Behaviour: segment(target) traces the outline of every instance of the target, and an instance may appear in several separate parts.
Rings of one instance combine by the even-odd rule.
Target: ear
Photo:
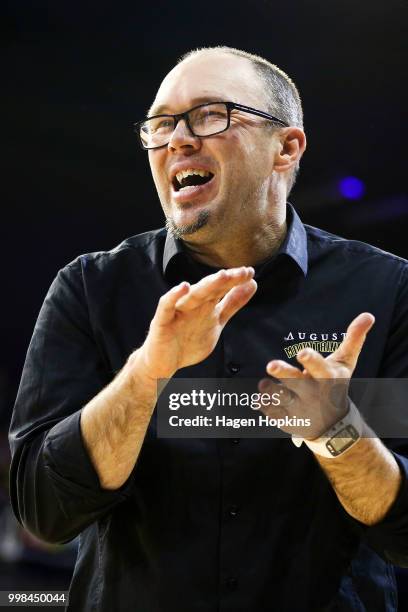
[[[289,127],[281,130],[279,134],[279,145],[274,158],[274,170],[278,172],[285,172],[295,167],[302,156],[306,146],[306,137],[304,132],[301,128],[295,127]]]

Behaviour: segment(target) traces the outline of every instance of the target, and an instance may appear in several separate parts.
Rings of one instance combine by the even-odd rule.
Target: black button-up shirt
[[[296,448],[289,439],[164,439],[156,436],[156,413],[152,417],[138,461],[127,482],[117,491],[102,490],[80,436],[81,408],[111,381],[133,350],[143,343],[160,296],[181,280],[195,281],[212,270],[193,261],[180,242],[160,230],[132,237],[111,251],[83,255],[61,270],[48,293],[38,319],[28,353],[11,426],[11,498],[17,518],[36,535],[51,542],[64,542],[81,533],[78,557],[72,584],[69,609],[75,612],[94,610],[101,612],[317,612],[321,610],[390,611],[396,609],[395,583],[390,562],[408,564],[408,521],[407,448],[394,439],[391,446],[404,476],[398,498],[383,522],[369,528],[352,519],[341,506],[329,482],[307,447]],[[334,351],[351,320],[362,311],[372,312],[377,319],[358,361],[355,377],[408,377],[408,308],[407,261],[362,243],[349,241],[303,224],[289,205],[287,237],[276,255],[255,270],[259,289],[251,301],[228,322],[213,353],[202,363],[176,372],[178,377],[264,377],[266,364],[272,357],[294,362],[303,342],[312,341],[324,356]]]

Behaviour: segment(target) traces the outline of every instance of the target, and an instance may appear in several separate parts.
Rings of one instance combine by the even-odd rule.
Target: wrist
[[[345,418],[349,415],[351,407],[351,401],[347,398],[341,411],[338,407],[338,412],[337,417],[334,421],[330,423],[330,425],[326,424],[323,430],[317,430],[320,432],[317,434],[315,433],[312,437],[304,436],[304,441],[312,442],[317,441],[323,438],[327,437],[328,433],[332,428],[336,428],[337,424],[341,422]]]
[[[351,400],[349,400],[349,409],[346,415],[318,438],[311,440],[292,436],[292,440],[295,446],[299,447],[304,443],[315,454],[331,459],[339,456],[345,453],[361,439],[363,432],[364,422],[359,412]]]
[[[171,378],[174,374],[174,372],[169,370],[167,371],[161,363],[159,367],[152,367],[147,358],[145,344],[132,353],[129,357],[126,365],[129,369],[132,378],[136,379],[139,384],[141,382],[145,385],[157,387],[158,380],[162,379]]]

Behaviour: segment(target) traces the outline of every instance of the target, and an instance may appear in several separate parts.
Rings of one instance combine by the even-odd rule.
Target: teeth
[[[187,177],[193,175],[198,175],[204,177],[210,176],[210,172],[206,171],[207,170],[190,168],[189,169],[183,170],[176,174],[176,178],[180,185],[182,181],[182,180]]]

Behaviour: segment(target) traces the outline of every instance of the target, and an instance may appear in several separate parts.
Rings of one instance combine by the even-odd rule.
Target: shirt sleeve
[[[362,539],[385,560],[398,566],[408,568],[408,457],[392,451],[401,471],[402,479],[400,488],[398,494],[391,507],[384,518],[379,522],[372,526],[368,526],[353,518],[339,503],[340,509],[353,530]],[[394,440],[391,445],[395,444]]]
[[[387,514],[383,520],[367,530],[366,536],[367,542],[383,556],[387,560],[396,565],[403,567],[408,567],[408,458],[397,453],[393,452],[395,458],[400,468],[402,476],[402,480],[399,492],[395,501]]]
[[[132,483],[132,475],[120,489],[109,491],[101,488],[98,478],[83,443],[80,428],[81,409],[114,377],[96,342],[88,314],[80,258],[59,272],[50,288],[38,317],[28,351],[12,418],[9,437],[12,456],[10,472],[10,493],[13,510],[21,524],[39,538],[52,543],[63,543],[75,537],[86,527],[128,497]]]

